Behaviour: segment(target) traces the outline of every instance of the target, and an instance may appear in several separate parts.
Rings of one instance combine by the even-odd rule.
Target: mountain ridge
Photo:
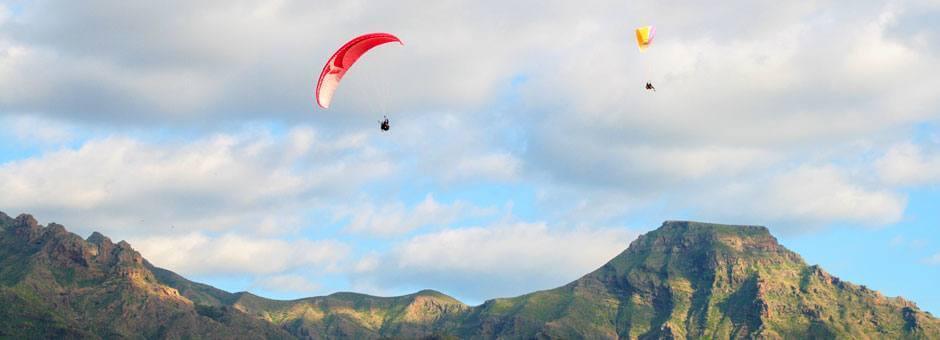
[[[290,300],[272,300],[246,292],[232,293],[189,280],[169,270],[154,266],[124,241],[116,243],[96,231],[84,239],[53,222],[43,227],[30,215],[22,214],[13,219],[0,211],[0,302],[13,307],[0,314],[0,336],[36,336],[72,338],[120,337],[125,338],[178,337],[237,338],[412,338],[435,337],[483,338],[751,338],[832,337],[940,339],[940,321],[901,297],[886,297],[866,287],[842,281],[779,244],[766,227],[716,224],[688,221],[665,221],[661,227],[636,238],[625,250],[599,268],[566,285],[509,298],[490,299],[477,306],[469,306],[441,292],[428,289],[401,296],[381,297],[349,292]]]

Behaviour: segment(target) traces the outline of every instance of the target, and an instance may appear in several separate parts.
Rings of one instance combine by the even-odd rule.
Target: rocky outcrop
[[[145,264],[143,257],[126,242],[112,243],[110,239],[96,232],[86,240],[68,232],[62,225],[51,223],[43,227],[32,216],[23,214],[12,220],[6,215],[0,216],[0,262],[4,265],[0,271],[0,303],[4,306],[0,316],[0,337],[29,338],[291,338],[292,336],[278,327],[235,310],[226,310],[209,317],[200,312],[199,306],[180,294],[176,289],[161,282]]]

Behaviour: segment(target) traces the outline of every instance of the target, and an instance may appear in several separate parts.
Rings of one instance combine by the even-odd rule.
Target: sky
[[[933,1],[728,1],[719,7],[697,1],[518,1],[163,1],[159,2],[0,0],[0,210],[12,216],[28,212],[44,223],[56,222],[85,237],[95,230],[130,243],[154,264],[223,289],[285,299],[350,291],[389,296],[432,288],[471,304],[563,285],[605,264],[638,236],[671,219],[768,226],[782,244],[837,276],[893,296],[901,295],[936,315],[940,307],[940,139],[940,3]],[[391,32],[405,43],[372,49],[346,74],[329,110],[316,108],[313,87],[326,59],[348,39],[366,32]],[[654,47],[641,55],[635,46],[634,27],[656,25]],[[375,122],[387,114],[393,129],[382,133]],[[647,80],[657,87],[655,94],[644,90]]]

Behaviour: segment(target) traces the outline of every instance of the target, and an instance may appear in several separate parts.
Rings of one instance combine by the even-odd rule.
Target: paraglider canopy
[[[649,48],[652,43],[654,38],[655,30],[653,26],[644,26],[636,29],[636,38],[638,47],[641,52],[645,52]]]
[[[341,79],[353,64],[364,54],[376,46],[391,42],[398,42],[402,44],[401,40],[392,34],[386,33],[370,33],[362,35],[351,40],[338,49],[327,62],[320,75],[316,88],[316,99],[319,106],[325,109],[329,107],[334,93]]]

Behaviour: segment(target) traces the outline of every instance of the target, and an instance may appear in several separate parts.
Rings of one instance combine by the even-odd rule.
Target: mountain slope
[[[161,283],[147,267],[142,257],[125,242],[115,244],[101,234],[95,233],[86,240],[66,231],[61,225],[51,224],[42,228],[30,215],[21,215],[14,220],[0,212],[0,305],[0,337],[25,338],[173,338],[186,337],[209,338],[291,338],[290,334],[279,328],[231,308],[221,308],[214,310],[201,309],[190,300],[180,295],[177,290]]]
[[[12,219],[0,212],[0,321],[0,337],[29,338],[351,338],[363,339],[445,337],[472,338],[599,338],[662,339],[685,338],[777,338],[940,339],[940,322],[905,299],[885,297],[865,287],[842,281],[816,266],[808,266],[798,255],[780,246],[764,227],[719,225],[690,222],[666,222],[660,228],[639,237],[625,251],[600,268],[565,286],[516,297],[490,300],[474,308],[432,289],[397,297],[377,297],[349,292],[289,301],[270,300],[247,293],[231,293],[188,280],[172,272],[151,265],[125,242],[115,243],[95,232],[86,241],[53,223],[43,228],[28,214]]]
[[[665,222],[662,227],[639,237],[629,248],[599,269],[565,286],[514,298],[490,300],[474,310],[473,323],[465,324],[459,333],[484,337],[506,336],[515,337],[663,338],[834,338],[940,338],[940,323],[927,313],[918,310],[914,304],[899,298],[887,298],[874,291],[839,280],[815,266],[809,266],[796,254],[779,245],[764,227],[719,225],[690,222]]]
[[[323,297],[316,297],[290,301],[275,301],[262,298],[246,293],[240,293],[239,299],[233,304],[234,308],[250,313],[283,327],[298,336],[318,338],[339,337],[348,337],[360,339],[387,337],[397,337],[414,338],[443,334],[441,330],[455,328],[457,320],[469,307],[453,298],[434,291],[426,290],[413,294],[395,297],[378,297],[354,293],[337,293]]]

